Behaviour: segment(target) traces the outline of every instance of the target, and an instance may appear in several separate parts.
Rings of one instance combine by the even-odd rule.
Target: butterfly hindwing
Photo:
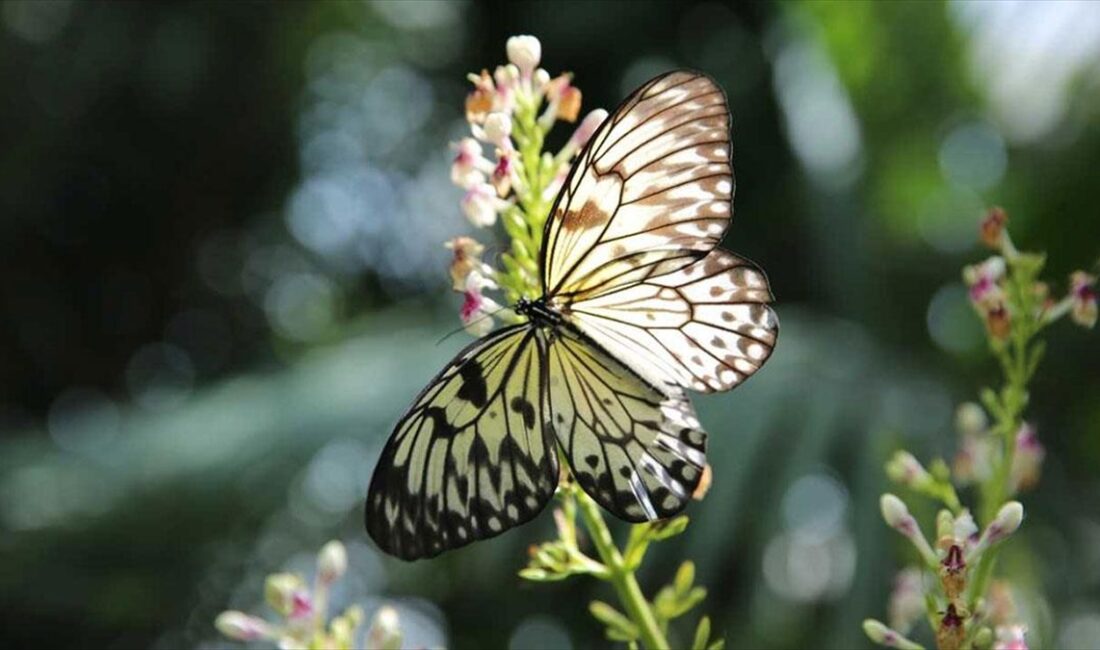
[[[440,552],[493,536],[535,517],[550,498],[559,482],[557,453],[545,427],[548,414],[544,391],[544,336],[530,325],[516,325],[496,331],[465,349],[430,383],[399,422],[380,457],[370,485],[365,516],[368,532],[382,550],[407,560],[434,556]]]
[[[673,516],[685,507],[701,477],[705,461],[705,435],[686,396],[675,386],[654,387],[585,337],[564,328],[554,334],[548,346],[548,390],[553,429],[574,476],[583,489],[602,506],[623,520],[637,522]]]
[[[670,383],[704,392],[728,390],[736,386],[758,370],[769,357],[777,339],[778,321],[769,305],[772,297],[766,276],[755,264],[721,249],[715,249],[701,260],[676,271],[613,290],[570,305],[571,322],[611,353],[654,381]]]
[[[730,120],[725,95],[710,78],[696,73],[676,71],[647,82],[608,117],[580,155],[558,197],[544,230],[542,258],[543,286],[547,296],[584,297],[634,283],[640,278],[674,271],[702,257],[716,245],[729,225],[733,185],[729,133]]]

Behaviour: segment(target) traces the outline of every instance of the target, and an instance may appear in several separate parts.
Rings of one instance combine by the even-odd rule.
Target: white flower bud
[[[545,69],[539,68],[534,72],[533,81],[536,89],[541,91],[550,80],[550,75]]]
[[[880,506],[883,517],[887,524],[909,539],[914,544],[924,560],[931,566],[938,565],[938,558],[921,532],[918,524],[905,505],[897,496],[888,493],[883,495],[880,500]]]
[[[513,126],[511,117],[508,114],[500,112],[493,112],[486,118],[484,126],[484,133],[487,141],[506,151],[512,150],[512,146],[510,138]]]
[[[1003,540],[1018,530],[1022,522],[1024,511],[1021,503],[1017,501],[1011,501],[1002,506],[995,519],[989,526],[986,533],[989,537],[989,543],[993,544]]]
[[[265,599],[270,606],[281,615],[289,617],[299,617],[310,607],[308,596],[303,580],[300,576],[288,573],[277,573],[267,577],[264,590]]]
[[[909,452],[902,450],[896,453],[886,466],[886,473],[892,480],[902,485],[913,487],[918,487],[932,482],[932,477],[917,459]]]
[[[260,618],[251,616],[239,611],[230,610],[220,613],[215,621],[215,626],[221,634],[231,639],[242,641],[252,641],[270,636],[270,628],[267,622]]]
[[[923,650],[921,646],[908,639],[896,631],[888,627],[880,621],[873,619],[866,619],[863,623],[863,629],[868,638],[873,642],[891,648],[897,648],[903,650]]]
[[[956,411],[955,422],[956,428],[959,433],[964,435],[968,434],[975,435],[979,434],[985,431],[988,425],[988,418],[983,408],[979,405],[973,402],[966,402],[959,405]]]
[[[497,219],[498,203],[496,189],[488,183],[481,182],[473,185],[468,189],[461,202],[462,209],[465,215],[472,224],[478,227],[488,227],[494,225]]]
[[[385,650],[398,650],[401,646],[402,634],[398,612],[390,606],[383,606],[376,613],[366,640],[366,645],[372,649]]]
[[[325,585],[330,585],[345,574],[348,562],[346,550],[341,542],[333,540],[323,546],[318,556],[318,580]]]
[[[530,76],[540,62],[541,56],[541,44],[537,37],[527,35],[511,36],[506,43],[506,48],[508,59],[511,63],[518,67],[525,77]]]
[[[966,561],[969,565],[988,548],[1002,541],[1014,533],[1021,525],[1024,513],[1022,505],[1017,501],[1011,501],[1002,506],[995,518],[987,527],[977,543],[966,552]]]

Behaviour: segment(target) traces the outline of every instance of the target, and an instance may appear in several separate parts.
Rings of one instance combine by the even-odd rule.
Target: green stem
[[[639,629],[643,646],[649,650],[667,650],[670,646],[660,628],[648,602],[643,594],[632,569],[628,568],[610,533],[597,504],[582,490],[574,489],[581,516],[603,563],[609,571],[609,577],[627,614]]]

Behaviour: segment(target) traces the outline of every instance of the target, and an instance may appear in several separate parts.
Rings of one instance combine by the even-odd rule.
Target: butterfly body
[[[529,300],[521,297],[513,308],[515,314],[528,318],[531,323],[540,327],[561,327],[566,321],[562,312],[548,304],[547,300],[543,297],[535,300]]]
[[[779,332],[767,279],[756,265],[716,246],[730,222],[733,187],[728,110],[723,92],[705,75],[678,70],[656,78],[639,88],[600,126],[577,159],[549,214],[541,241],[541,297],[520,300],[512,309],[526,321],[496,330],[466,347],[430,382],[398,422],[378,462],[367,497],[365,517],[368,532],[383,551],[411,561],[499,534],[536,516],[555,493],[562,458],[577,482],[596,502],[623,520],[638,522],[674,516],[687,505],[705,467],[706,438],[685,391],[715,392],[735,388],[767,361]]]

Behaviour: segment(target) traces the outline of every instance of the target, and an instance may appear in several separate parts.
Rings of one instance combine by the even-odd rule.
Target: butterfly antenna
[[[496,310],[481,317],[467,325],[461,326],[448,333],[438,340],[436,344],[438,346],[452,336],[464,330],[468,327],[494,317],[502,311],[513,309],[513,306],[502,306]]]

